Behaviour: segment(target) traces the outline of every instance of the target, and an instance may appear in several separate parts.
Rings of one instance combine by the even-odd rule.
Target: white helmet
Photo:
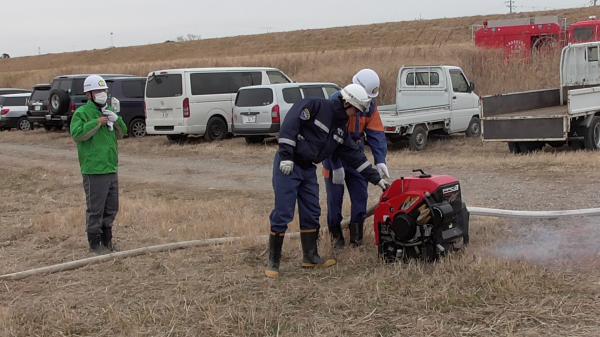
[[[357,108],[359,111],[364,112],[368,110],[370,105],[371,99],[368,95],[366,91],[361,85],[357,84],[349,84],[341,90],[341,94],[344,101]]]
[[[375,71],[371,69],[362,69],[354,75],[352,80],[354,84],[358,84],[362,86],[366,91],[369,97],[373,98],[377,97],[379,93],[380,81],[379,77]]]
[[[85,79],[84,83],[83,92],[85,93],[96,90],[107,90],[108,88],[106,82],[101,76],[97,75],[90,75]]]

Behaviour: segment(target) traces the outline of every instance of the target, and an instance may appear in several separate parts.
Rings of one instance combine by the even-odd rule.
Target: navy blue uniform
[[[316,99],[304,99],[293,106],[287,114],[281,126],[279,138],[279,150],[275,157],[273,169],[273,185],[275,196],[275,207],[270,216],[271,230],[277,233],[286,232],[288,224],[293,220],[296,201],[299,203],[300,229],[318,229],[320,216],[319,191],[315,165],[334,155],[342,160],[366,178],[370,183],[377,184],[381,179],[378,173],[350,137],[347,131],[348,118],[341,99],[336,100]],[[280,162],[285,160],[292,160],[295,165],[292,173],[286,177],[279,169]]]
[[[341,229],[341,223],[343,219],[342,213],[344,194],[344,185],[333,184],[332,179],[332,170],[343,167],[345,172],[345,181],[349,194],[351,202],[351,212],[350,223],[362,224],[366,215],[368,196],[368,182],[364,177],[345,162],[334,157],[323,162],[323,173],[325,180],[327,195],[327,222],[331,232]],[[360,149],[364,152],[365,141],[370,148],[376,164],[382,163],[386,163],[387,149],[387,141],[385,136],[383,124],[377,107],[377,103],[374,98],[371,103],[368,111],[349,119],[348,126],[348,130],[352,139]],[[340,98],[342,94],[338,91],[331,96],[330,100],[335,100]]]

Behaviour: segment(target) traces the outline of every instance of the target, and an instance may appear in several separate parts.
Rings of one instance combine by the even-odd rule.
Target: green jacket
[[[72,118],[70,126],[70,133],[77,145],[79,161],[82,174],[86,175],[105,174],[117,173],[118,167],[118,149],[117,138],[122,138],[127,132],[127,128],[121,116],[114,124],[113,131],[109,130],[108,126],[102,126],[99,119],[102,115],[101,111],[91,100],[77,109]]]

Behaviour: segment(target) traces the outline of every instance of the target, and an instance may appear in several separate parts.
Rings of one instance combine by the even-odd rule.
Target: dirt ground
[[[367,230],[367,244],[359,249],[346,249],[337,255],[340,264],[330,270],[313,272],[300,270],[301,254],[298,240],[285,239],[281,278],[274,282],[263,277],[266,243],[249,239],[238,244],[176,251],[120,260],[62,273],[0,283],[0,336],[600,336],[600,218],[576,218],[567,220],[521,221],[472,217],[470,246],[463,252],[432,265],[417,263],[384,265],[377,257],[371,231]],[[120,250],[184,240],[268,233],[268,215],[272,208],[271,167],[276,144],[247,146],[241,138],[212,143],[195,140],[181,146],[169,144],[164,137],[122,140],[120,162],[121,210],[115,226],[116,241]],[[90,256],[84,234],[84,197],[74,143],[64,133],[37,131],[0,133],[0,274],[4,274]],[[471,206],[529,210],[547,210],[600,207],[600,153],[548,148],[532,156],[511,156],[503,144],[483,144],[478,140],[458,136],[433,140],[425,152],[411,153],[399,145],[391,145],[388,160],[394,177],[410,175],[413,168],[421,168],[431,173],[453,175],[461,180],[464,200]],[[323,255],[332,253],[327,239],[320,244]],[[377,201],[378,189],[371,187],[371,204]],[[325,216],[325,192],[321,190],[322,208]]]

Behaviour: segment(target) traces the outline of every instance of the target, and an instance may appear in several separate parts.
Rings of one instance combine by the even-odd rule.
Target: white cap
[[[358,84],[362,86],[366,91],[369,97],[373,98],[377,97],[379,93],[380,81],[379,77],[375,71],[371,69],[362,69],[354,75],[353,80],[352,80],[354,84]]]
[[[84,83],[83,92],[85,93],[96,90],[107,90],[108,88],[106,82],[101,76],[97,75],[90,75],[85,79]]]

